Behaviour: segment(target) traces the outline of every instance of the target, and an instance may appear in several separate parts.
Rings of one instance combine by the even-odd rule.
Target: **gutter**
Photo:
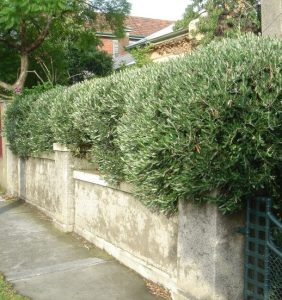
[[[149,43],[159,43],[163,41],[177,37],[185,34],[189,32],[189,28],[185,28],[180,30],[171,32],[161,36],[150,39],[151,38],[145,38],[133,44],[126,47],[125,46],[126,50],[130,50],[134,48],[139,46],[143,46]]]
[[[109,32],[96,32],[96,35],[99,36],[106,37],[117,38],[113,33]],[[130,35],[129,33],[129,38],[135,39],[138,40],[146,38],[144,37],[146,36],[138,35]]]

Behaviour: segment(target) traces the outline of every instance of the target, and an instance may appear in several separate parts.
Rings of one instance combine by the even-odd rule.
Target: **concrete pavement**
[[[121,265],[110,256],[81,239],[70,234],[63,233],[54,228],[48,218],[32,207],[20,201],[4,201],[0,197],[0,270],[20,293],[35,300],[68,300],[72,299],[79,300],[156,300],[161,299],[150,294],[146,288],[143,279],[132,271]]]

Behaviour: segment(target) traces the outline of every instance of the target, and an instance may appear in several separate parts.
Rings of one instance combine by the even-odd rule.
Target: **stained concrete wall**
[[[243,280],[243,249],[244,241],[242,236],[236,233],[236,228],[244,225],[244,219],[243,214],[231,216],[223,216],[218,210],[216,206],[207,204],[200,207],[194,205],[189,202],[181,202],[179,205],[179,223],[178,246],[178,264],[177,285],[179,289],[179,293],[186,297],[183,299],[226,300],[228,299],[237,300],[243,299],[243,290],[242,286]]]
[[[265,36],[278,37],[282,38],[282,0],[262,0],[261,4],[262,18],[262,35]]]
[[[138,272],[150,279],[155,280],[167,285],[168,281],[172,281],[176,278],[177,272],[177,248],[178,220],[177,216],[168,218],[166,216],[151,212],[132,196],[127,188],[118,188],[107,186],[99,176],[95,174],[75,171],[74,175],[76,179],[75,184],[75,224],[74,231],[109,252],[119,260],[134,269],[138,268]]]
[[[2,138],[2,157],[0,157],[0,189],[5,190],[3,191],[7,190],[7,160],[6,162],[7,157],[7,153],[6,149],[5,140],[6,139]],[[0,101],[0,114],[1,112],[0,120],[1,124],[0,128],[1,130],[0,134],[4,137],[4,133],[3,129],[4,123],[3,125],[4,114],[6,107],[6,102],[4,101]]]
[[[8,194],[14,196],[18,196],[19,184],[19,172],[18,174],[19,169],[18,168],[19,166],[18,161],[19,163],[18,157],[13,154],[9,148],[9,145],[6,144],[6,160],[7,164],[6,168],[7,172],[7,183],[6,185]]]
[[[24,160],[19,159],[8,150],[7,154],[8,174],[8,191],[19,196],[40,209],[50,216],[57,227],[68,232],[74,231],[99,247],[104,249],[120,261],[146,278],[163,285],[171,290],[174,300],[191,300],[195,299],[208,300],[236,300],[242,299],[243,284],[243,238],[236,233],[236,229],[244,224],[243,214],[225,217],[220,214],[215,206],[207,205],[200,207],[194,205],[187,201],[179,203],[179,213],[170,218],[150,211],[138,202],[132,195],[132,187],[124,184],[118,187],[112,186],[106,182],[94,171],[89,170],[94,167],[82,160],[74,159],[66,148],[59,145],[54,145],[54,153]]]
[[[72,174],[73,160],[70,152],[65,147],[58,144],[54,144],[54,154],[41,155],[38,157],[30,157],[24,161],[20,160],[19,183],[24,182],[20,184],[19,195],[23,200],[24,199],[29,203],[37,207],[53,219],[53,221],[58,228],[66,232],[72,232],[74,224],[74,187]]]

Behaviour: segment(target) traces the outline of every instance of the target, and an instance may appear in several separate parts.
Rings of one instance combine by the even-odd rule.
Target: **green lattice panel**
[[[268,267],[269,263],[269,249],[267,243],[269,236],[269,220],[267,215],[271,208],[271,200],[267,198],[258,198],[248,202],[247,213],[247,226],[246,230],[245,253],[244,293],[244,300],[268,300],[269,271]]]

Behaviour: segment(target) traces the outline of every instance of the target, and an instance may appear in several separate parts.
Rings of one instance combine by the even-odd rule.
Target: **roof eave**
[[[150,40],[145,38],[145,39],[142,40],[126,47],[126,50],[130,50],[134,48],[139,46],[143,46],[149,43],[153,43],[156,44],[172,38],[177,37],[189,32],[189,28],[185,28],[177,31],[174,31],[164,35],[151,39]]]

